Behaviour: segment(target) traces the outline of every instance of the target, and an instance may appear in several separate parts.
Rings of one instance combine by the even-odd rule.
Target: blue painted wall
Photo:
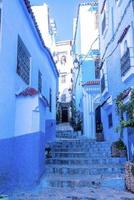
[[[1,96],[0,101],[0,128],[1,132],[0,137],[0,191],[3,192],[11,190],[16,187],[26,187],[36,183],[44,171],[44,164],[45,144],[49,141],[53,141],[55,137],[55,126],[56,104],[57,83],[58,75],[55,69],[55,67],[48,49],[43,47],[41,41],[35,28],[31,17],[25,5],[24,0],[16,0],[12,1],[4,0],[2,8],[2,18],[1,22],[2,26],[0,32],[0,92]],[[42,121],[43,125],[45,131],[33,133],[26,132],[24,135],[20,132],[16,138],[15,135],[15,125],[16,103],[17,99],[15,94],[22,91],[28,86],[16,73],[17,61],[17,46],[18,36],[19,34],[31,56],[30,86],[38,90],[38,71],[41,70],[43,82],[42,87],[42,92],[49,104],[49,90],[52,89],[52,112],[50,112],[48,106],[45,111],[45,117]],[[27,110],[25,110],[26,114],[27,117]]]
[[[6,139],[0,140],[0,173],[1,171],[0,178],[0,192],[10,192],[15,189],[19,188],[23,189],[27,186],[29,187],[34,184],[38,181],[40,176],[43,174],[44,168],[44,162],[45,158],[44,157],[45,141],[44,139],[45,137],[43,133],[34,133],[32,134],[28,134],[24,136],[15,137],[10,139]]]
[[[80,70],[76,86],[75,91],[75,95],[76,107],[78,111],[79,109],[82,113],[83,108],[82,101],[83,96],[82,92],[83,94],[82,89],[82,84],[87,82],[90,81],[94,81],[95,79],[95,64],[93,60],[84,60],[80,62],[82,62],[82,63],[80,67]]]
[[[121,57],[124,55],[125,51],[125,41],[127,41],[127,44],[129,48],[134,47],[134,21],[132,17],[133,16],[133,12],[132,3],[128,6],[126,5],[130,2],[128,1],[121,1],[119,5],[117,7],[118,1],[117,4],[111,1],[110,5],[106,0],[107,8],[107,14],[111,13],[111,17],[107,19],[107,23],[106,28],[103,35],[102,34],[102,22],[103,21],[99,20],[100,28],[100,46],[101,58],[103,55],[105,51],[104,59],[103,57],[104,62],[103,66],[101,70],[101,74],[105,74],[106,79],[105,80],[106,87],[108,92],[102,93],[101,99],[102,103],[110,96],[112,96],[113,101],[112,105],[108,106],[109,107],[102,106],[101,112],[104,131],[105,137],[105,139],[112,143],[113,141],[117,140],[120,136],[120,134],[115,132],[116,127],[119,125],[119,120],[116,112],[115,99],[122,91],[132,86],[134,86],[134,73],[132,77],[132,72],[128,79],[124,80],[122,76],[121,75]],[[123,139],[125,143],[128,147],[128,152],[130,149],[130,143],[128,139],[129,135],[127,129],[124,129]],[[116,46],[123,33],[124,29],[129,25],[130,25],[130,27],[128,31],[122,38],[123,38],[121,42],[119,43],[117,47]],[[111,127],[108,126],[108,116],[111,112],[112,114],[113,122],[113,126]],[[99,10],[101,11],[103,1],[99,0]],[[120,11],[123,14],[119,14]]]
[[[95,80],[95,65],[93,60],[85,60],[82,65],[82,82],[85,82],[83,83],[90,81]]]

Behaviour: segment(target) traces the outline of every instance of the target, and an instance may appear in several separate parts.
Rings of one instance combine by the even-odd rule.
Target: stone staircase
[[[88,139],[83,136],[77,136],[77,133],[74,133],[71,127],[68,125],[66,129],[57,129],[57,140],[52,144],[50,144],[51,148],[51,157],[46,159],[46,178],[47,180],[45,184],[49,187],[60,187],[64,188],[66,187],[70,188],[81,187],[95,187],[101,186],[122,189],[124,186],[124,177],[123,179],[125,157],[124,159],[114,158],[111,157],[111,152],[109,143],[105,142],[100,142],[92,141]]]

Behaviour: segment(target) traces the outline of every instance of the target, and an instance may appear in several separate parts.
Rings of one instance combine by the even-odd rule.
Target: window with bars
[[[104,73],[101,79],[101,93],[103,93],[106,87],[105,82],[105,76]]]
[[[30,81],[30,55],[25,45],[20,37],[21,36],[18,36],[18,40],[17,55],[17,74],[22,78],[24,82],[28,85]]]
[[[100,79],[100,59],[96,59],[95,62],[95,79]]]
[[[49,93],[49,111],[52,112],[52,90],[50,88]]]
[[[111,112],[108,116],[108,126],[110,129],[113,125],[112,113]]]
[[[39,70],[38,75],[38,90],[41,94],[42,92],[42,74]]]
[[[104,32],[106,27],[106,14],[104,10],[104,13],[102,23],[102,36]]]
[[[66,83],[66,75],[62,75],[61,78],[61,83]]]
[[[61,98],[61,102],[66,102],[66,94],[62,94]]]

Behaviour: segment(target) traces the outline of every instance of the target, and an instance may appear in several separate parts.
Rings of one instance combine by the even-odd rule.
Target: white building
[[[52,53],[55,51],[55,41],[56,29],[56,25],[54,19],[51,19],[50,17],[48,5],[45,3],[41,3],[43,4],[37,5],[32,6],[32,9],[40,30],[41,34],[46,46],[50,49]]]
[[[60,112],[60,121],[65,122],[69,121],[71,117],[70,103],[71,103],[72,80],[72,76],[73,60],[71,52],[72,52],[72,42],[70,41],[61,41],[56,43],[56,46],[57,68],[59,72],[59,98],[58,100],[60,107],[59,106]]]

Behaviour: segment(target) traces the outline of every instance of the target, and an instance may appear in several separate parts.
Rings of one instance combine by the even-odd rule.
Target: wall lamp
[[[79,65],[79,62],[77,58],[76,57],[73,63],[75,69],[78,69]]]

